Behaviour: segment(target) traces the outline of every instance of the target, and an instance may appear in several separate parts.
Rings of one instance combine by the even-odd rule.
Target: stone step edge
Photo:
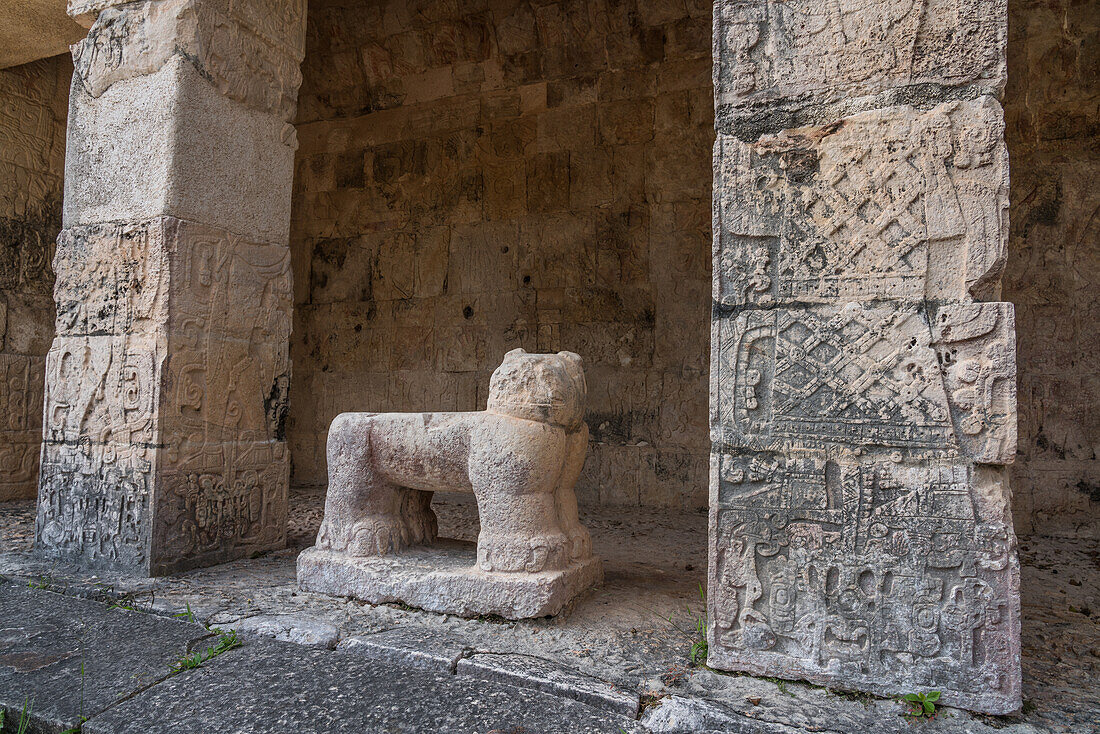
[[[640,710],[640,696],[601,679],[579,672],[548,659],[522,653],[504,653],[481,651],[457,642],[453,649],[446,651],[426,649],[406,645],[384,638],[392,629],[370,634],[353,636],[341,640],[335,650],[387,662],[411,665],[465,677],[539,691],[566,698],[600,709],[636,718]],[[534,666],[548,668],[561,675],[559,680],[533,672],[521,672],[490,664],[493,658],[529,658]]]
[[[296,635],[277,635],[248,628],[247,616],[233,622],[207,623],[212,627],[228,630],[243,626],[241,636],[245,638],[271,638],[285,642],[315,646],[363,655],[374,659],[431,668],[455,675],[463,675],[522,688],[533,689],[567,698],[608,711],[636,718],[640,710],[640,697],[604,680],[576,671],[551,660],[523,653],[496,653],[463,646],[453,655],[393,643],[383,644],[370,638],[390,632],[395,628],[374,633],[327,640],[312,645]],[[548,666],[561,673],[562,679],[556,680],[535,674],[518,672],[470,661],[475,656],[486,660],[494,656],[527,657],[540,666]],[[51,589],[54,593],[106,603],[133,598],[134,592],[119,592],[109,588],[93,588],[83,584],[65,585],[61,588]],[[169,609],[139,602],[134,611],[168,619],[175,616]],[[295,618],[298,623],[295,627],[324,622],[310,615],[278,615]],[[0,577],[0,582],[25,582],[18,573]],[[262,618],[272,615],[252,615]],[[136,590],[139,595],[147,590]]]
[[[574,670],[547,659],[520,653],[505,653],[475,652],[458,660],[455,674],[481,680],[537,690],[570,699],[615,713],[637,718],[640,708],[640,698],[636,693],[628,692],[606,681]],[[557,679],[534,672],[521,672],[490,664],[492,658],[529,658],[534,664],[550,667],[562,677]]]

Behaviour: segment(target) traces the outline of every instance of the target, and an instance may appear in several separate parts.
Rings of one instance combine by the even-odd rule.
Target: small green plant
[[[788,681],[784,679],[770,676],[759,676],[759,679],[773,683],[782,694],[792,697],[796,697],[794,693],[790,691],[787,685]]]
[[[243,644],[234,629],[225,634],[216,628],[211,628],[212,632],[218,633],[218,638],[215,644],[203,650],[181,656],[173,665],[169,671],[173,674],[199,667],[204,663],[222,654]]]
[[[926,693],[912,693],[906,694],[902,697],[903,701],[911,707],[906,716],[912,719],[918,718],[927,719],[935,718],[936,712],[936,708],[935,704],[939,699],[941,694],[940,691],[930,691]]]
[[[28,587],[32,589],[47,590],[52,586],[52,577],[45,575],[39,575],[37,580],[32,580],[28,582]]]
[[[703,611],[701,615],[694,612],[689,606],[686,610],[690,620],[690,631],[685,629],[676,624],[672,615],[669,616],[668,621],[671,626],[687,638],[690,643],[689,660],[694,665],[705,665],[708,653],[706,613],[706,596],[704,590],[700,582],[699,592],[703,607]]]
[[[108,606],[108,610],[118,609],[122,609],[135,612],[141,612],[142,610],[135,606],[135,601],[131,594],[120,598]]]
[[[61,734],[81,734],[83,725],[87,720],[87,718],[81,715],[79,723],[74,726],[61,732]]]
[[[29,728],[32,704],[28,698],[25,698],[17,726],[15,730],[14,734],[25,734]],[[8,733],[10,729],[5,722],[4,710],[0,709],[0,732]]]
[[[195,619],[189,604],[188,602],[186,606],[186,611],[178,613],[172,616],[175,618],[181,619],[187,622],[195,622]]]

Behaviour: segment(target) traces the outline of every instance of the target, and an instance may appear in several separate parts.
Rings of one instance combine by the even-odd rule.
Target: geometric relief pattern
[[[977,101],[943,104],[924,114],[905,106],[855,115],[835,125],[767,136],[752,144],[720,135],[719,185],[737,190],[740,195],[722,198],[717,206],[721,263],[718,301],[729,306],[829,301],[882,297],[913,301],[988,296],[1003,269],[1007,236],[1008,168],[999,105],[989,97]]]
[[[54,555],[78,556],[91,565],[142,567],[156,574],[201,563],[208,553],[222,559],[283,543],[288,460],[282,438],[289,370],[290,279],[288,247],[253,244],[226,233],[164,216],[137,224],[78,227],[63,232],[58,245],[58,335],[47,359],[46,422],[38,529],[39,547]]]
[[[1013,534],[1005,507],[985,500],[1004,491],[1002,471],[956,464],[826,459],[824,451],[787,453],[725,453],[720,456],[716,555],[712,557],[713,639],[719,645],[710,658],[719,665],[773,675],[797,675],[823,681],[840,679],[857,686],[892,693],[935,687],[961,706],[1012,708],[1019,695],[1019,668],[1004,663],[1018,658],[1018,573]]]
[[[890,448],[912,456],[961,456],[983,462],[1010,462],[1015,449],[1014,333],[1011,304],[951,304],[927,311],[924,307],[848,304],[841,306],[742,311],[735,319],[720,319],[716,325],[715,367],[725,378],[716,385],[717,428],[722,445],[754,449],[823,448],[836,445]]]

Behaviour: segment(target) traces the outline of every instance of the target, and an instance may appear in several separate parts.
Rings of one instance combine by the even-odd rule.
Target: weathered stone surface
[[[298,557],[298,584],[304,590],[354,598],[373,603],[402,602],[421,609],[470,617],[496,615],[510,619],[541,617],[559,613],[573,598],[601,582],[603,577],[600,561],[592,558],[575,561],[563,568],[533,572],[502,573],[481,571],[477,565],[477,553],[473,544],[441,540],[426,548],[411,548],[392,556],[355,557],[311,547]]]
[[[821,127],[792,130],[745,143],[732,136],[720,135],[716,155],[716,186],[739,194],[717,201],[716,244],[724,261],[715,271],[715,300],[726,307],[884,299],[911,301],[932,300],[987,299],[996,294],[1006,255],[1008,194],[1008,162],[1001,109],[994,99],[983,96],[980,100],[946,103],[924,113],[906,106],[858,114]]]
[[[634,720],[538,691],[491,684],[463,677],[395,666],[368,659],[274,642],[255,642],[220,657],[196,670],[173,678],[118,705],[83,726],[88,734],[138,734],[154,730],[166,734],[210,730],[264,732],[309,731],[355,734],[365,731],[419,732],[426,730],[449,732],[528,731],[569,734],[639,731]]]
[[[45,355],[53,332],[54,308],[50,296],[53,286],[52,255],[61,220],[61,199],[67,78],[72,68],[67,56],[0,70],[0,501],[35,496],[40,448]]]
[[[589,430],[583,420],[587,390],[581,358],[570,352],[531,355],[520,349],[509,352],[491,378],[486,411],[477,413],[400,414],[344,413],[330,427],[328,452],[330,476],[324,517],[315,548],[300,556],[298,577],[303,588],[376,601],[392,597],[425,608],[443,611],[489,609],[504,616],[539,616],[556,613],[574,595],[600,579],[599,562],[592,559],[590,534],[580,523],[573,488],[584,462]],[[473,492],[481,513],[476,568],[456,574],[450,557],[435,569],[430,559],[409,562],[403,572],[401,554],[410,546],[432,543],[436,538],[436,518],[429,505],[432,491]],[[383,567],[360,559],[397,553],[393,576],[373,591]],[[489,589],[495,580],[521,594],[511,603]],[[443,599],[424,598],[427,587],[442,583]],[[409,583],[409,597],[402,596],[401,583]]]
[[[289,229],[291,181],[295,143],[293,129],[277,115],[252,109],[218,93],[188,61],[174,54],[152,73],[118,81],[94,98],[75,75],[72,89],[65,176],[65,222],[67,227],[117,221],[131,221],[169,215],[245,234],[257,242],[285,243]]]
[[[797,730],[787,725],[775,722],[757,721],[734,715],[720,707],[704,700],[692,699],[674,695],[661,700],[641,717],[640,722],[648,731],[660,734],[794,734]]]
[[[26,588],[22,584],[4,583],[0,585],[0,709],[6,710],[6,722],[17,721],[26,700],[37,723],[30,730],[59,732],[78,725],[82,716],[90,717],[167,677],[172,663],[211,633],[201,626],[120,609],[109,609],[99,603]]]
[[[213,228],[164,216],[144,222],[70,228],[58,239],[57,338],[47,359],[46,425],[38,529],[41,551],[104,566],[134,566],[153,572],[223,560],[282,545],[285,537],[288,459],[282,434],[289,369],[287,358],[290,299],[289,255],[285,246],[258,244]]]
[[[727,105],[736,109],[733,115],[756,114],[765,127],[787,128],[793,112],[817,104],[827,104],[889,92],[935,97],[952,88],[961,88],[956,94],[997,93],[1004,88],[1006,74],[1007,0],[892,0],[886,3],[861,0],[824,4],[811,0],[777,3],[763,3],[740,0],[719,0],[715,4],[715,90],[720,119]]]
[[[582,674],[541,658],[518,654],[494,654],[478,653],[457,661],[457,675],[477,678],[484,681],[540,690],[634,718],[638,714],[639,700],[637,694],[625,691],[603,681]]]
[[[383,661],[390,664],[415,667],[453,674],[460,659],[470,652],[470,646],[460,638],[446,633],[432,632],[425,629],[395,629],[369,635],[357,635],[341,640],[337,646],[338,650]]]
[[[773,4],[721,2],[716,5],[716,89],[720,135],[715,145],[714,264],[711,394],[711,521],[709,661],[712,665],[894,694],[920,689],[940,689],[946,703],[1002,714],[1020,707],[1019,576],[1006,470],[1016,452],[1016,341],[1012,304],[998,302],[1007,235],[1008,167],[1002,108],[993,97],[1004,85],[1005,2],[930,1],[917,3]]]
[[[290,614],[262,614],[244,618],[229,624],[218,624],[219,629],[234,629],[243,637],[260,637],[312,647],[333,649],[339,638],[339,633],[334,625],[302,615]]]
[[[147,0],[143,2],[113,3],[98,13],[87,37],[73,48],[77,77],[91,96],[98,97],[115,82],[154,73],[175,55],[187,61],[224,96],[265,112],[273,112],[289,123],[293,118],[301,75],[299,67],[304,51],[305,0],[277,2],[260,0],[240,4],[226,0]]]

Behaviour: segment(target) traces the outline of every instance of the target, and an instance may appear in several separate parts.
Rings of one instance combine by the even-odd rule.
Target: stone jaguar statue
[[[436,518],[430,506],[432,491],[473,491],[482,523],[477,545],[477,565],[486,572],[535,572],[561,569],[591,556],[590,534],[579,522],[574,488],[585,459],[589,431],[583,420],[586,386],[581,358],[574,353],[530,354],[519,348],[508,353],[491,377],[487,407],[485,412],[439,413],[343,413],[331,423],[327,447],[329,483],[324,516],[316,547],[357,557],[394,553],[411,545],[433,542],[437,532]]]

